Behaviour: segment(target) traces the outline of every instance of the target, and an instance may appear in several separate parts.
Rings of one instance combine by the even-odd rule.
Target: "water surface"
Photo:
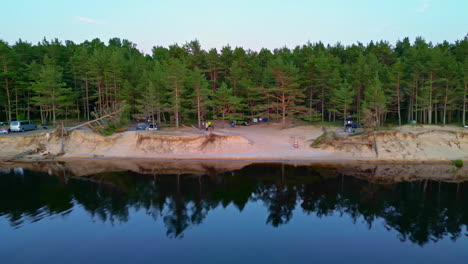
[[[140,262],[185,263],[235,263],[244,262],[267,263],[420,263],[464,263],[468,256],[467,224],[468,220],[468,186],[460,177],[460,171],[445,165],[406,166],[362,165],[317,165],[218,163],[176,163],[129,162],[45,163],[15,165],[0,171],[0,263],[136,263]]]

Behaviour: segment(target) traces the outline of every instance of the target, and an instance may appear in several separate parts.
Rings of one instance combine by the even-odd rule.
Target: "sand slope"
[[[370,132],[360,136],[325,140],[321,143],[317,145],[318,148],[332,150],[341,153],[346,153],[356,157],[366,157],[374,159],[387,160],[443,160],[468,159],[468,131],[431,127],[414,131],[408,131],[404,129],[396,130],[387,130]]]

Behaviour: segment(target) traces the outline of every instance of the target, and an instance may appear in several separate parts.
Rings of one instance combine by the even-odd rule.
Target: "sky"
[[[50,39],[57,38],[62,41],[71,40],[77,43],[97,38],[106,43],[110,38],[117,37],[127,39],[136,44],[138,49],[150,54],[153,46],[167,46],[177,43],[181,45],[195,39],[199,40],[203,49],[220,48],[228,44],[232,47],[240,46],[253,50],[281,48],[285,46],[290,48],[310,42],[314,43],[320,41],[326,44],[334,44],[340,41],[344,46],[359,42],[366,44],[371,41],[385,40],[393,44],[407,36],[412,40],[418,36],[434,43],[439,43],[445,40],[453,42],[464,38],[468,32],[468,0],[280,0],[200,0],[196,1],[180,0],[154,1],[144,0],[3,0],[0,6],[0,38],[12,45],[19,39],[35,44],[45,38]]]

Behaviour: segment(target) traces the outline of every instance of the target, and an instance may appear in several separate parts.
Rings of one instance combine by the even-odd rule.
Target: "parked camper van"
[[[33,130],[37,129],[37,127],[35,123],[29,120],[24,120],[20,121],[12,121],[10,124],[10,130],[16,132],[23,132],[29,130]]]

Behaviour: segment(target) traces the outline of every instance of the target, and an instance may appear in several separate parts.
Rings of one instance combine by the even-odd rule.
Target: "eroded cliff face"
[[[456,131],[432,129],[418,132],[411,132],[395,130],[378,131],[356,136],[342,137],[334,137],[332,133],[325,137],[319,137],[313,144],[314,148],[306,145],[311,142],[301,144],[301,148],[295,149],[292,145],[285,141],[285,136],[269,137],[268,144],[259,144],[239,135],[190,135],[180,136],[130,131],[105,137],[92,133],[80,131],[74,131],[64,135],[58,132],[40,134],[22,137],[0,137],[0,157],[12,156],[27,150],[34,150],[37,158],[41,157],[82,158],[104,157],[115,158],[161,158],[210,159],[221,158],[225,159],[306,160],[357,160],[362,159],[374,161],[445,161],[459,159],[468,160],[468,131]]]
[[[27,150],[32,150],[43,153],[48,152],[55,155],[63,152],[63,157],[84,156],[94,156],[92,155],[115,157],[132,157],[158,155],[176,155],[230,153],[240,153],[254,150],[253,144],[244,137],[240,136],[209,135],[191,136],[175,136],[133,132],[117,134],[112,136],[106,137],[95,134],[77,131],[74,131],[62,137],[60,133],[45,133],[36,135],[21,137],[8,137],[0,138],[0,154],[4,156],[17,154]]]
[[[327,150],[333,150],[339,153],[345,153],[357,157],[365,157],[383,160],[407,161],[416,160],[441,160],[468,159],[468,131],[464,132],[455,131],[437,130],[435,129],[416,133],[402,132],[397,130],[379,131],[369,133],[364,135],[337,139],[325,139],[315,145],[320,149]]]

